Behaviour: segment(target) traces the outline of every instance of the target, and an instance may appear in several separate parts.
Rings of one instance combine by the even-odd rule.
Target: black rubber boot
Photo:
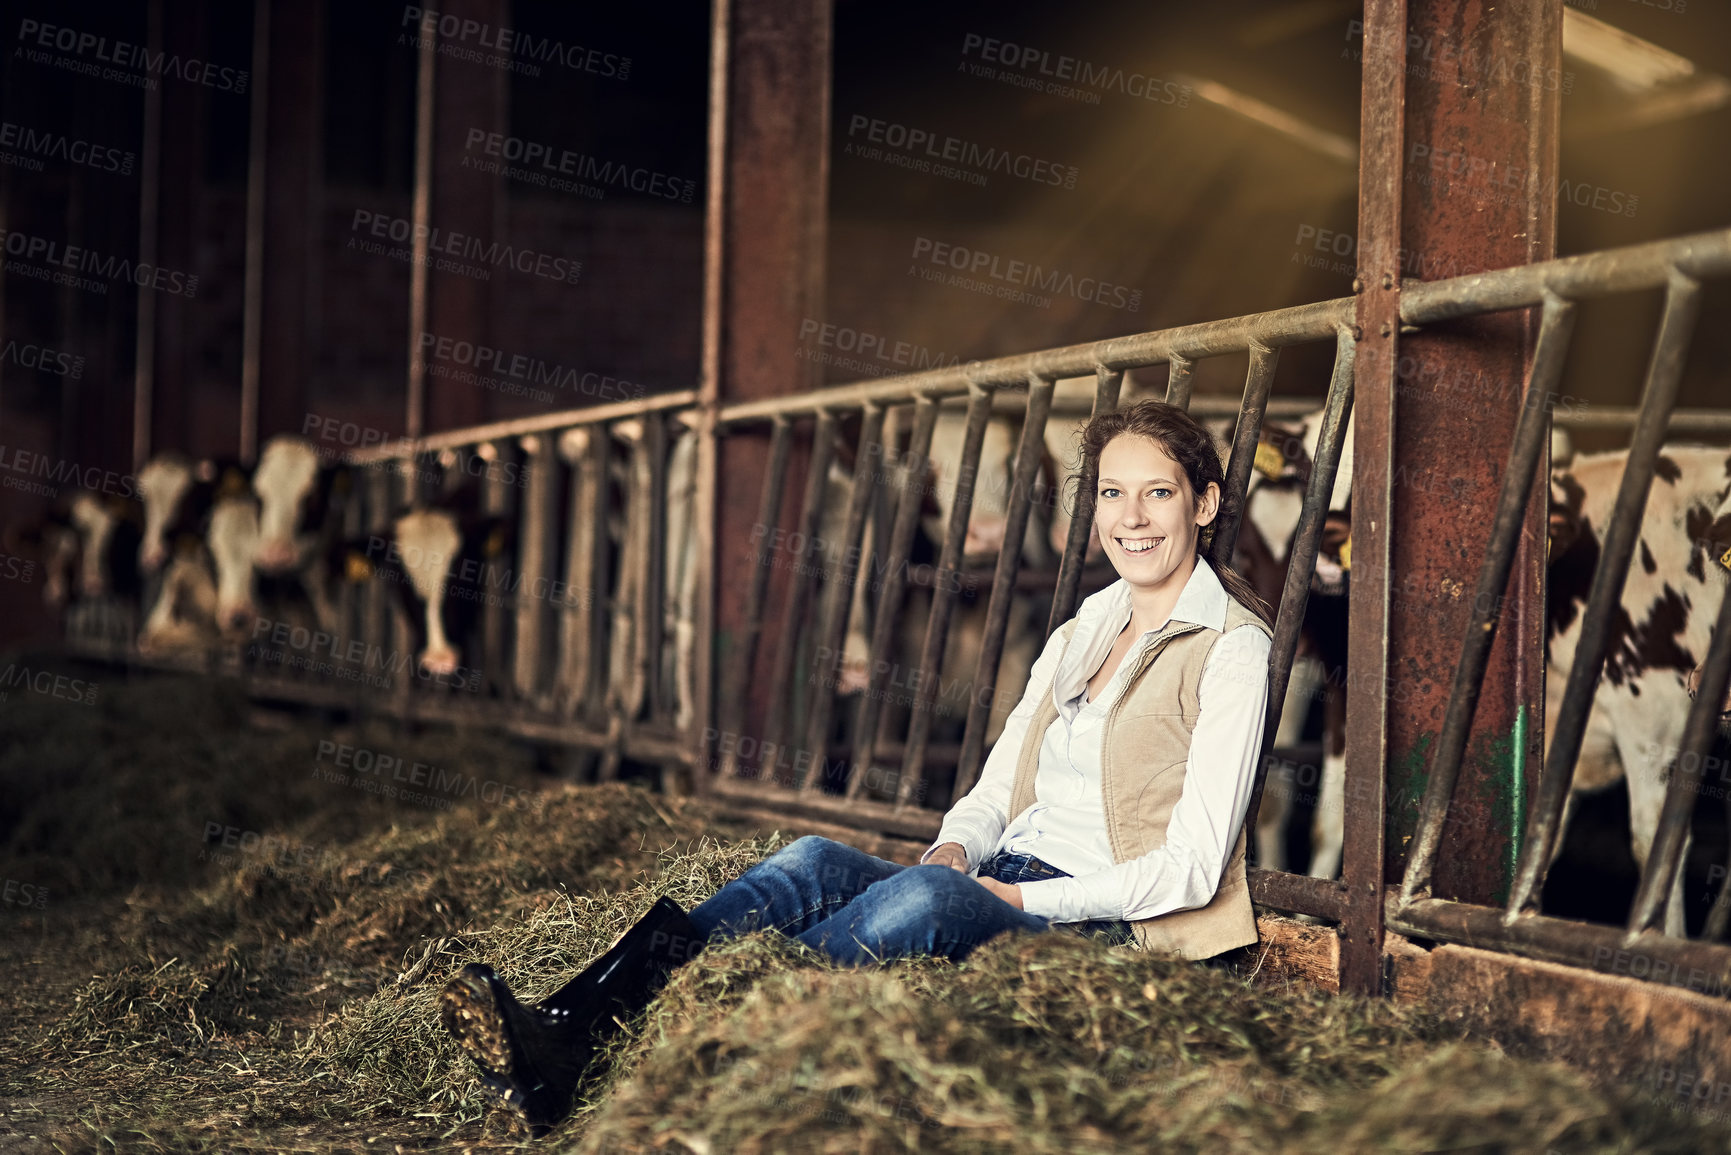
[[[539,1136],[569,1114],[571,1097],[599,1048],[664,985],[672,969],[696,955],[705,943],[677,902],[663,897],[605,953],[548,999],[529,1007],[519,1002],[492,968],[480,963],[469,964],[448,983],[441,997],[442,1024],[481,1070],[483,1080]]]

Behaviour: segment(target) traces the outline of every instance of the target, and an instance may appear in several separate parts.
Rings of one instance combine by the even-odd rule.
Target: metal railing
[[[1541,400],[1523,409],[1506,471],[1442,732],[1429,767],[1429,779],[1404,879],[1386,903],[1387,926],[1408,934],[1490,948],[1582,967],[1628,957],[1632,949],[1646,956],[1648,976],[1688,984],[1695,978],[1722,992],[1731,988],[1731,949],[1654,934],[1664,901],[1682,868],[1682,850],[1731,668],[1731,596],[1722,600],[1698,695],[1689,712],[1680,749],[1668,782],[1658,830],[1624,929],[1554,918],[1538,910],[1578,759],[1665,433],[1671,421],[1705,278],[1731,275],[1731,229],[1436,283],[1411,285],[1403,292],[1402,322],[1419,325],[1495,310],[1541,306],[1542,316],[1527,395]],[[1665,301],[1624,472],[1587,599],[1580,638],[1557,715],[1537,794],[1528,810],[1513,886],[1504,909],[1434,898],[1428,891],[1509,577],[1522,519],[1547,432],[1579,300],[1663,288]]]
[[[1340,458],[1355,382],[1353,297],[721,407],[713,422],[718,439],[768,427],[769,449],[756,526],[780,526],[797,441],[807,462],[790,565],[771,565],[778,542],[759,532],[744,608],[717,704],[720,732],[764,734],[755,760],[736,743],[719,754],[714,792],[908,838],[933,837],[949,799],[924,800],[940,671],[966,570],[963,552],[989,422],[1009,416],[1019,427],[1002,549],[997,557],[950,800],[971,789],[979,773],[1019,571],[1056,381],[1093,375],[1092,415],[1116,407],[1126,371],[1166,366],[1166,400],[1199,412],[1238,414],[1225,484],[1243,497],[1265,416],[1310,411],[1307,401],[1269,401],[1279,355],[1288,346],[1333,341],[1334,358],[1317,446],[1275,627],[1265,741],[1247,823],[1255,822]],[[1543,309],[1527,394],[1544,402],[1523,409],[1404,880],[1381,907],[1391,930],[1584,966],[1635,943],[1675,974],[1702,973],[1731,990],[1731,949],[1653,935],[1661,901],[1681,867],[1681,845],[1731,667],[1731,598],[1726,598],[1655,843],[1626,930],[1550,918],[1536,909],[1660,445],[1669,426],[1703,278],[1731,274],[1731,230],[1403,288],[1402,329],[1504,309]],[[625,757],[708,768],[714,732],[697,733],[685,692],[666,672],[668,446],[700,429],[696,394],[687,392],[466,429],[349,455],[363,483],[346,513],[346,532],[389,536],[395,511],[430,492],[428,462],[456,453],[531,464],[520,498],[496,475],[484,484],[485,510],[517,521],[514,594],[486,606],[481,626],[483,694],[463,696],[405,678],[380,704],[406,717],[480,722],[604,752],[603,778]],[[1585,625],[1538,794],[1530,805],[1514,891],[1505,910],[1433,897],[1427,891],[1485,668],[1579,299],[1664,287],[1666,303],[1625,474],[1584,615]],[[884,672],[900,662],[898,622],[925,489],[925,461],[945,406],[966,405],[963,446],[916,665],[906,673],[915,689],[906,735],[883,734]],[[866,689],[854,704],[836,797],[825,790],[838,695],[832,692],[864,564],[877,579]],[[1385,877],[1354,878],[1336,881],[1253,869],[1252,895],[1277,910],[1341,919],[1349,887],[1385,892]],[[1076,612],[1093,506],[1093,477],[1084,476],[1052,590],[1046,635]],[[404,649],[407,632],[378,582],[344,593],[342,626],[371,645]],[[855,418],[859,427],[835,567],[818,564],[817,531],[833,508],[832,463]],[[1240,398],[1190,397],[1199,360],[1242,356],[1247,360]],[[260,691],[308,701],[366,696],[311,679],[254,675]],[[752,678],[771,605],[779,628],[762,720],[749,720]],[[791,746],[815,756],[791,782],[746,771],[775,763],[762,754]],[[881,757],[899,761],[892,800],[870,799],[866,774]],[[1224,517],[1209,547],[1212,561],[1230,560],[1240,525]],[[1348,839],[1387,822],[1378,807],[1347,811]],[[581,596],[557,600],[523,593],[557,578]],[[692,661],[715,661],[715,638],[697,638]],[[1356,679],[1347,683],[1349,710],[1369,702]],[[1349,778],[1386,773],[1379,767],[1348,767]],[[608,532],[624,500],[623,536]],[[772,604],[773,576],[788,575]]]
[[[727,406],[718,417],[720,436],[767,423],[770,431],[769,467],[759,496],[757,527],[778,525],[796,425],[809,430],[809,455],[788,593],[774,605],[782,627],[769,666],[769,703],[760,727],[748,720],[747,690],[758,663],[776,542],[759,532],[743,627],[722,684],[729,689],[718,711],[722,734],[762,734],[756,748],[772,766],[790,747],[799,753],[792,783],[777,783],[774,773],[748,777],[737,743],[721,751],[716,787],[722,793],[770,804],[800,799],[796,812],[830,815],[921,838],[935,835],[945,798],[935,811],[914,806],[916,791],[923,800],[941,669],[963,577],[963,555],[987,425],[1012,397],[1020,434],[1011,475],[1004,541],[995,569],[950,800],[970,790],[980,773],[1008,625],[1023,563],[1022,549],[1056,381],[1092,374],[1097,384],[1090,414],[1115,408],[1126,370],[1167,367],[1166,400],[1189,409],[1194,366],[1206,357],[1247,357],[1244,391],[1234,406],[1212,396],[1195,408],[1238,415],[1226,486],[1244,497],[1281,348],[1332,340],[1336,353],[1318,448],[1275,631],[1268,720],[1249,822],[1253,823],[1306,606],[1343,440],[1354,378],[1353,299],[1343,299]],[[915,688],[906,737],[886,742],[880,732],[885,681],[909,656],[893,653],[906,573],[923,494],[924,465],[941,405],[966,399],[963,447],[919,654],[903,681]],[[855,705],[837,805],[823,805],[835,698],[829,694],[810,695],[798,728],[799,687],[835,685],[869,516],[879,485],[887,485],[894,502],[893,525],[873,538],[872,572],[884,575],[877,587],[866,687]],[[861,426],[856,462],[885,460],[887,470],[855,468],[847,492],[847,515],[830,581],[816,584],[818,529],[836,430],[853,417]],[[1093,477],[1082,476],[1043,639],[1076,612],[1093,515]],[[1272,872],[1258,871],[1258,892],[1312,913],[1339,917],[1335,883],[1284,875],[1276,891],[1268,888]],[[866,777],[879,757],[896,760],[894,799],[884,804],[866,797]],[[1222,520],[1209,547],[1212,560],[1230,560],[1239,528],[1235,513]],[[899,408],[909,418],[907,446],[885,448],[886,415]],[[1309,411],[1305,402],[1279,404],[1285,416]],[[807,613],[821,592],[814,621]]]

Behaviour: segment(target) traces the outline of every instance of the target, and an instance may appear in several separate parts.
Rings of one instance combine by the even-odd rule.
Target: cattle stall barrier
[[[602,752],[600,777],[615,775],[620,758],[689,767],[697,791],[771,812],[914,841],[935,838],[943,810],[977,781],[1011,600],[1016,595],[1043,434],[1059,379],[1094,378],[1093,413],[1115,408],[1126,371],[1166,368],[1166,400],[1208,414],[1237,414],[1226,483],[1244,495],[1263,418],[1309,411],[1312,403],[1269,398],[1282,349],[1333,343],[1323,425],[1276,624],[1265,740],[1248,822],[1254,825],[1355,389],[1355,297],[718,407],[710,426],[716,439],[768,428],[770,449],[756,525],[778,526],[797,439],[808,462],[790,563],[774,565],[775,538],[761,532],[749,587],[718,592],[744,601],[746,628],[722,651],[717,638],[697,638],[695,657],[720,669],[713,727],[696,728],[659,656],[666,649],[669,551],[664,532],[668,445],[706,427],[694,391],[470,427],[347,455],[363,481],[345,514],[349,533],[388,534],[393,511],[430,493],[428,464],[460,454],[532,464],[520,488],[490,473],[483,490],[488,511],[516,517],[515,594],[489,603],[482,618],[484,692],[468,695],[405,678],[380,694],[321,678],[249,671],[231,647],[215,664],[244,672],[255,696],[314,705],[371,707],[408,719],[498,726],[524,737]],[[1401,934],[1592,969],[1606,953],[1638,947],[1672,974],[1707,973],[1718,991],[1731,990],[1731,948],[1654,935],[1656,912],[1677,870],[1683,827],[1731,666],[1724,609],[1688,729],[1683,771],[1672,776],[1662,828],[1626,929],[1546,917],[1537,905],[1591,696],[1660,442],[1670,424],[1718,431],[1722,417],[1672,412],[1703,279],[1731,273],[1731,229],[1439,281],[1406,283],[1399,308],[1403,332],[1453,318],[1535,306],[1543,314],[1527,390],[1543,403],[1524,408],[1478,584],[1478,597],[1404,879],[1359,876],[1350,853],[1339,881],[1252,869],[1252,896],[1268,909],[1342,924],[1370,916]],[[1527,493],[1540,464],[1576,300],[1663,288],[1667,301],[1636,421],[1631,463],[1586,611],[1587,629],[1559,717],[1559,732],[1525,821],[1517,887],[1505,910],[1435,897],[1427,892],[1511,561]],[[939,665],[964,577],[962,551],[987,422],[1007,411],[1020,419],[1004,548],[991,572],[985,631],[948,798],[924,798]],[[908,732],[891,740],[880,734],[884,668],[894,664],[895,626],[922,495],[920,467],[944,404],[965,406],[964,457],[931,586]],[[878,574],[867,689],[854,704],[837,797],[822,789],[828,775],[806,772],[783,783],[717,735],[762,734],[755,753],[791,748],[816,754],[800,761],[826,768],[838,697],[797,688],[834,682],[855,583],[866,565]],[[848,482],[840,565],[813,557],[836,434],[857,422],[856,465]],[[386,590],[377,583],[343,590],[340,627],[370,645],[400,653],[409,643]],[[1084,476],[1053,591],[1047,635],[1079,604],[1094,488]],[[1386,767],[1348,762],[1348,797],[1380,800],[1345,812],[1347,842],[1374,837],[1386,819],[1379,784]],[[1241,397],[1190,397],[1194,367],[1205,358],[1245,358]],[[759,637],[772,605],[782,627],[768,663],[768,714],[749,716]],[[633,463],[621,540],[609,537],[610,469]],[[1353,612],[1390,592],[1388,567],[1354,576]],[[897,760],[892,799],[871,799],[870,769],[881,756]],[[1223,520],[1208,547],[1212,559],[1230,559],[1239,525]],[[1383,895],[1372,916],[1346,898],[1355,887]],[[1348,710],[1383,707],[1354,682],[1348,686]],[[529,592],[557,579],[580,595],[555,599]],[[866,525],[892,515],[862,557]],[[772,604],[770,578],[779,567],[791,580]],[[699,554],[700,592],[716,560]],[[628,693],[609,688],[626,675],[637,680]]]

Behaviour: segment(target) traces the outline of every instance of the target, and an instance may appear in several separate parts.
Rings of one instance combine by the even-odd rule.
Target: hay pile
[[[1409,1007],[1301,990],[1254,991],[1232,974],[1057,934],[996,939],[965,961],[902,960],[871,969],[840,969],[786,937],[764,932],[714,946],[678,972],[649,1011],[613,1047],[575,1115],[542,1147],[583,1152],[980,1151],[1374,1151],[1695,1151],[1731,1149],[1725,1139],[1620,1090],[1604,1093],[1566,1066],[1518,1061],[1450,1034]],[[568,908],[505,924],[437,951],[437,963],[335,1016],[302,1046],[302,1061],[347,1106],[468,1123],[485,1111],[466,1060],[438,1031],[435,999],[444,977],[473,957],[494,962],[521,991],[539,998],[604,948],[659,893],[696,898],[760,857],[765,845],[709,846],[665,858],[662,875],[622,895],[574,897]]]
[[[27,1134],[65,1151],[475,1150],[514,1147],[520,1136],[487,1104],[465,1059],[438,1029],[436,993],[465,961],[489,960],[528,998],[541,997],[604,950],[662,894],[690,908],[802,831],[750,831],[636,784],[554,785],[508,742],[315,721],[262,730],[232,688],[188,677],[107,685],[97,707],[25,701],[0,712],[0,790],[21,802],[0,821],[0,871],[59,887],[27,936],[0,934],[0,961],[15,978],[0,993],[0,1148]],[[1285,1150],[1290,1151],[1731,1151],[1726,1135],[1561,1067],[1507,1059],[1398,1005],[1291,990],[1252,990],[1231,974],[1057,934],[996,939],[960,965],[926,958],[849,971],[770,931],[709,947],[612,1046],[572,1119],[534,1150],[600,1152]],[[531,806],[463,802],[447,813],[338,790],[307,775],[316,742],[337,735],[401,754],[470,766],[534,791]],[[215,819],[268,838],[268,853],[211,855],[203,823]]]

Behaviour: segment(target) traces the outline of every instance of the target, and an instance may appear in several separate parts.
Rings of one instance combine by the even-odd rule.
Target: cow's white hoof
[[[844,660],[838,674],[837,693],[844,695],[863,692],[869,687],[869,667],[867,661]]]
[[[433,676],[447,676],[452,674],[458,669],[458,654],[452,649],[425,650],[420,659],[422,670]]]

